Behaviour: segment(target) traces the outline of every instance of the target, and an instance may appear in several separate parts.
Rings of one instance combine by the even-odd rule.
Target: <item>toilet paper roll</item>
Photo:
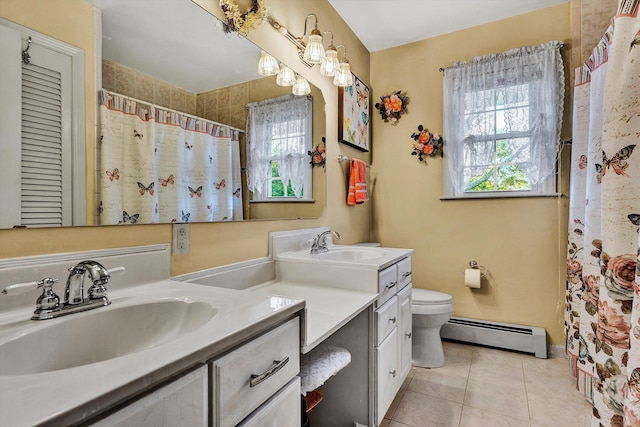
[[[481,288],[481,271],[478,269],[467,268],[469,269],[465,269],[465,286],[472,288]]]

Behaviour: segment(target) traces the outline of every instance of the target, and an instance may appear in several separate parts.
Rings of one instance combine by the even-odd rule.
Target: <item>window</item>
[[[308,154],[312,144],[312,97],[284,96],[249,105],[247,181],[249,190],[253,193],[252,201],[307,201],[312,199],[311,167]]]
[[[558,42],[551,42],[541,46],[516,49],[501,54],[475,58],[469,63],[457,64],[445,70],[444,95],[445,117],[445,149],[444,198],[504,197],[549,195],[555,193],[555,166],[559,146],[564,94],[564,77]]]

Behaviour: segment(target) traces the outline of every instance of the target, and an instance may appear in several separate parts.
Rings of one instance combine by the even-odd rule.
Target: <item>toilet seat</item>
[[[448,294],[436,291],[421,289],[413,288],[412,293],[412,305],[423,305],[446,304],[450,304],[452,301],[452,296]]]
[[[413,288],[412,293],[412,314],[451,314],[453,311],[452,296],[448,294],[430,290]]]

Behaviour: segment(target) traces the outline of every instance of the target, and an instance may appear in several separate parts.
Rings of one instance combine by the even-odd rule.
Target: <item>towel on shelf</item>
[[[303,396],[319,387],[351,362],[351,355],[348,350],[340,347],[327,345],[320,345],[312,350],[308,353],[301,355],[300,364],[301,392]]]
[[[366,181],[366,165],[363,161],[356,159],[352,159],[350,162],[349,185],[347,201],[347,205],[352,205],[361,204],[368,200],[368,197]]]

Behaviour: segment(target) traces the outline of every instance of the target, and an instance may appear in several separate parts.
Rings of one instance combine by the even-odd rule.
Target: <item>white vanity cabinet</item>
[[[91,425],[98,427],[150,427],[199,426],[206,427],[208,423],[208,367],[204,365],[191,372],[141,398]]]
[[[375,312],[375,365],[376,379],[375,395],[376,409],[375,414],[376,426],[381,423],[394,398],[411,368],[411,341],[412,337],[411,294],[411,257],[407,257],[379,272],[378,286],[379,290],[378,307]]]
[[[101,427],[141,427],[208,426],[210,412],[214,427],[229,427],[238,425],[260,427],[299,427],[301,420],[300,381],[299,376],[299,318],[296,317],[245,343],[228,353],[209,362],[92,424]]]
[[[296,414],[297,426],[300,422],[300,384],[296,376],[299,372],[300,361],[299,356],[300,346],[299,317],[289,321],[211,362],[213,427],[230,427],[236,425],[251,414],[252,421],[247,421],[247,425],[277,426],[290,424],[281,424],[276,421],[283,415],[278,408],[283,408]],[[277,395],[286,386],[287,392]],[[268,400],[275,395],[273,401]],[[290,390],[297,389],[295,393]]]

